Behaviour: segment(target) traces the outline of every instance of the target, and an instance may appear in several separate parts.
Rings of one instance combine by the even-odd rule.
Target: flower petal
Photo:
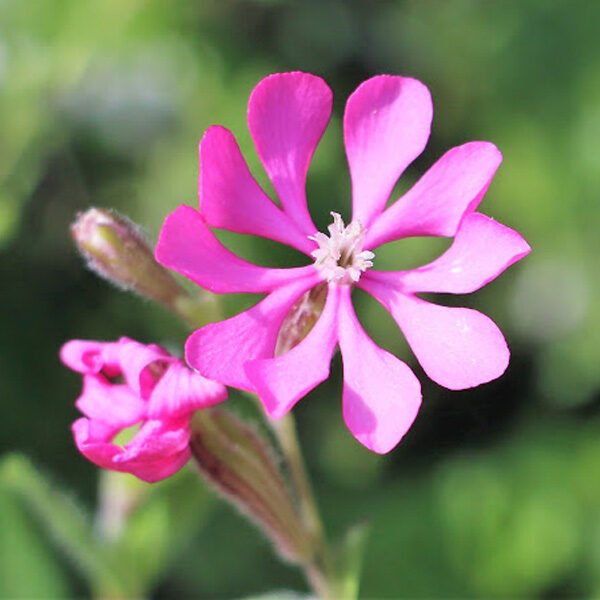
[[[101,423],[82,418],[76,421],[72,427],[76,445],[81,453],[93,463],[103,468],[130,473],[148,482],[154,482],[167,477],[179,470],[191,456],[188,446],[189,432],[185,426],[169,430],[160,422],[150,421],[143,426],[125,450],[110,441],[112,436],[107,436]]]
[[[148,418],[166,420],[185,417],[198,409],[211,406],[226,399],[227,395],[227,390],[222,384],[205,378],[186,367],[178,361],[169,367],[156,386],[150,398],[148,406]]]
[[[369,227],[375,217],[382,211],[397,180],[403,172],[423,150],[429,137],[433,111],[431,97],[427,87],[415,79],[396,76],[381,75],[372,78],[361,84],[348,99],[344,117],[344,140],[351,173],[353,196],[353,220],[359,220],[365,227]]]
[[[419,180],[414,186],[374,221],[366,236],[365,248],[374,248],[389,241],[411,236],[454,236],[464,214],[475,210],[481,201],[492,179],[502,160],[502,155],[495,145],[488,142],[470,142],[452,149],[445,153]]]
[[[450,248],[436,260],[427,265],[410,271],[390,272],[370,271],[364,276],[370,279],[374,279],[408,293],[421,292],[433,292],[459,294],[470,293],[479,289],[494,279],[510,266],[528,254],[531,249],[522,236],[517,232],[480,213],[471,213],[464,218]]]
[[[103,423],[115,429],[131,426],[143,418],[145,411],[145,404],[126,384],[115,384],[107,382],[101,375],[83,375],[83,390],[76,402],[76,406],[86,417]]]
[[[115,462],[122,463],[133,460],[153,462],[179,453],[187,448],[189,441],[190,433],[187,424],[165,422],[158,420],[150,420],[145,422],[129,443],[125,445],[122,453],[115,458]]]
[[[211,226],[245,234],[257,235],[287,244],[307,254],[313,250],[314,245],[289,216],[282,211],[263,191],[251,174],[232,133],[221,126],[212,126],[206,132],[200,144],[200,166],[199,187],[200,209],[206,220]]]
[[[198,211],[188,206],[182,205],[168,216],[163,225],[156,248],[156,260],[164,266],[174,270],[187,277],[198,285],[215,293],[259,293],[268,292],[285,282],[314,270],[312,264],[302,268],[282,269],[274,269],[257,266],[236,256],[221,244],[206,224]]]
[[[315,276],[294,281],[273,291],[263,300],[248,310],[229,319],[207,325],[197,330],[187,339],[185,352],[187,362],[205,377],[221,382],[226,385],[252,391],[254,386],[245,374],[244,366],[247,361],[273,356],[278,334],[283,320],[296,300],[319,280],[317,272],[313,270]]]
[[[306,235],[312,235],[317,231],[308,212],[305,189],[306,174],[315,149],[327,125],[332,109],[332,92],[321,78],[307,73],[291,72],[270,75],[261,81],[252,92],[248,106],[248,125],[258,153],[286,212]]]
[[[72,340],[64,344],[60,352],[61,361],[74,371],[84,374],[100,374],[113,379],[124,374],[121,364],[121,352],[123,343],[131,342],[136,343],[124,337],[115,342],[104,342],[92,340]],[[141,348],[145,347],[138,344]]]
[[[408,430],[416,417],[421,401],[420,383],[410,368],[404,363],[386,351],[374,344],[364,331],[354,312],[351,302],[349,289],[345,287],[339,311],[339,341],[342,354],[344,373],[343,411],[345,421],[350,431],[361,443],[374,452],[385,453],[391,450],[401,439]]]
[[[120,452],[120,448],[110,442],[116,431],[108,429],[105,424],[85,418],[80,418],[73,423],[72,430],[77,448],[89,460],[95,464],[103,468],[112,468],[114,457]]]
[[[167,365],[178,360],[156,344],[143,344],[123,336],[115,346],[118,350],[118,363],[127,384],[142,399],[147,400],[155,386],[158,379]]]
[[[471,388],[498,378],[506,369],[509,359],[509,351],[502,333],[491,319],[479,312],[468,308],[445,307],[430,303],[411,295],[404,294],[392,288],[370,280],[361,281],[361,287],[370,293],[386,307],[398,324],[424,370],[431,379],[440,385],[452,390]]]
[[[256,392],[259,396],[269,416],[273,418],[281,418],[304,396],[329,376],[331,358],[337,341],[337,312],[339,301],[339,286],[330,286],[323,311],[316,323],[309,333],[300,343],[284,354],[277,357],[246,362],[245,371]]]
[[[191,457],[191,453],[187,445],[178,452],[178,453],[160,458],[155,461],[135,460],[120,463],[115,460],[112,468],[123,472],[127,472],[149,483],[154,483],[171,476],[184,467]]]
[[[99,373],[103,368],[102,352],[105,342],[82,340],[70,340],[61,347],[60,356],[62,363],[72,370],[84,374]]]

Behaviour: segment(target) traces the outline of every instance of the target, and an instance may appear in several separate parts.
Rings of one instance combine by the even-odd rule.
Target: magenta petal
[[[112,468],[120,471],[129,473],[148,483],[154,483],[171,476],[181,469],[187,463],[191,456],[191,453],[187,445],[178,452],[178,453],[160,458],[155,461],[137,460],[133,460],[121,463],[115,462]]]
[[[177,360],[166,352],[163,348],[155,344],[146,345],[127,338],[121,338],[118,343],[118,363],[127,384],[136,394],[145,400],[147,400],[159,377],[166,365]]]
[[[353,220],[358,220],[367,228],[375,217],[382,211],[397,180],[409,164],[422,153],[429,137],[433,111],[431,97],[427,87],[415,79],[393,76],[382,75],[371,78],[360,85],[348,99],[344,117],[344,140],[351,174],[353,197]]]
[[[77,447],[88,460],[103,468],[130,473],[148,482],[154,482],[169,476],[176,472],[186,463],[190,456],[188,447],[189,429],[181,426],[170,429],[157,421],[149,421],[138,432],[130,444],[123,449],[111,442],[111,436],[107,437],[103,424],[83,418],[73,424],[72,429]]]
[[[84,374],[101,374],[107,377],[120,377],[123,373],[120,360],[122,344],[129,341],[127,337],[115,342],[102,342],[90,340],[72,340],[64,344],[60,351],[60,356],[62,363],[75,371]]]
[[[471,388],[495,379],[502,375],[506,369],[509,359],[509,350],[501,332],[491,319],[479,312],[471,309],[439,306],[372,281],[361,281],[361,286],[383,304],[395,319],[424,370],[431,379],[440,385],[453,390]]]
[[[340,289],[336,286],[330,286],[324,309],[317,322],[307,336],[300,343],[284,354],[275,358],[256,360],[246,363],[245,371],[254,388],[270,417],[279,418],[283,416],[304,396],[329,376],[331,358],[337,341],[337,328],[336,323]]]
[[[246,375],[244,369],[245,363],[251,360],[273,357],[278,334],[283,320],[296,300],[319,280],[315,270],[313,278],[308,278],[297,281],[275,290],[260,302],[248,310],[229,319],[207,325],[195,331],[187,340],[185,350],[187,362],[204,376],[230,386],[251,391],[255,388]]]
[[[104,347],[110,343],[84,340],[71,340],[62,346],[60,352],[60,358],[63,363],[72,370],[82,374],[89,373],[99,373],[102,369],[104,365],[103,354]]]
[[[145,404],[126,384],[113,384],[108,382],[100,375],[84,375],[83,382],[83,390],[76,402],[78,409],[87,417],[95,421],[99,421],[114,428],[121,428],[130,426],[142,419],[145,413]]]
[[[111,439],[115,432],[108,430],[105,425],[85,418],[80,418],[73,423],[72,427],[75,443],[79,451],[89,460],[98,466],[109,469],[114,469],[113,462],[114,457],[121,451],[119,447],[111,443]]]
[[[153,419],[165,419],[182,418],[201,408],[211,406],[226,399],[228,390],[221,384],[205,378],[189,369],[178,361],[169,367],[158,383],[153,391],[148,404],[148,418]]]
[[[292,246],[308,255],[313,249],[314,245],[289,216],[276,206],[260,187],[251,174],[232,133],[223,127],[213,126],[208,129],[200,144],[200,169],[199,186],[200,208],[208,223],[212,226],[240,233],[262,236]]]
[[[361,443],[374,452],[381,453],[389,452],[398,443],[408,430],[416,417],[421,401],[420,383],[410,368],[391,354],[375,345],[364,331],[354,312],[348,288],[344,288],[339,314],[339,340],[343,363],[344,376],[343,409],[344,419],[350,431]]]
[[[405,292],[431,292],[461,294],[476,291],[497,277],[507,268],[528,254],[531,248],[519,233],[480,213],[471,213],[463,219],[452,246],[441,256],[430,264],[410,271],[398,272],[388,272],[370,271],[366,278],[384,282]]]
[[[189,446],[190,433],[187,424],[174,424],[151,420],[144,423],[134,437],[113,460],[113,469],[128,472],[148,482],[154,482],[170,476],[180,469],[189,459],[190,455]]]
[[[248,125],[260,157],[286,212],[306,235],[312,235],[317,231],[308,212],[305,191],[306,174],[313,154],[330,118],[332,107],[332,92],[321,78],[306,73],[292,72],[270,75],[261,81],[252,92],[248,106]]]
[[[75,436],[86,440],[90,443],[103,443],[110,442],[115,435],[122,429],[120,429],[99,421],[94,421],[84,417],[77,419],[72,426],[73,433],[77,430],[79,434]]]
[[[261,293],[270,291],[284,282],[297,277],[313,269],[312,265],[303,268],[283,269],[264,268],[250,263],[236,256],[221,244],[206,224],[198,211],[188,206],[183,205],[170,214],[164,222],[156,248],[156,258],[159,263],[184,275],[200,286],[216,293]]]
[[[153,462],[179,453],[187,448],[189,441],[190,433],[187,425],[171,425],[167,422],[156,420],[150,420],[145,422],[130,442],[124,448],[122,453],[115,457],[115,463],[122,463],[133,460]]]
[[[366,236],[365,247],[373,248],[392,240],[413,236],[454,236],[464,214],[473,211],[477,208],[502,160],[501,152],[490,142],[470,142],[448,151],[424,174],[414,186],[373,222]]]

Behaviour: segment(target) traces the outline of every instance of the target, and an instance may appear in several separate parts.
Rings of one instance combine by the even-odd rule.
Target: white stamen
[[[319,247],[310,254],[315,258],[315,267],[319,269],[326,280],[331,283],[350,284],[358,282],[362,273],[373,266],[374,253],[367,250],[362,250],[364,239],[364,229],[360,222],[354,220],[346,227],[339,213],[331,212],[334,220],[332,224],[328,226],[329,236],[320,232],[308,237],[317,243]]]

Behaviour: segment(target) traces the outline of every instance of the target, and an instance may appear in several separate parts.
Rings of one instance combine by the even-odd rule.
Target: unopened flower
[[[146,481],[152,482],[170,476],[182,467],[190,457],[190,418],[195,411],[215,404],[227,398],[224,386],[194,373],[178,359],[156,345],[144,345],[126,337],[116,342],[73,340],[63,346],[60,354],[62,362],[71,369],[83,375],[83,391],[75,403],[85,417],[76,420],[72,427],[77,447],[90,461],[103,468],[130,473]],[[129,441],[122,446],[114,439],[130,428],[137,429]]]
[[[152,248],[139,227],[127,218],[111,210],[95,208],[91,208],[79,214],[71,227],[71,234],[78,249],[86,260],[88,267],[101,277],[123,289],[133,291],[143,296],[157,301],[168,307],[172,307],[188,295],[165,269],[155,261]]]
[[[501,161],[501,154],[491,142],[470,142],[446,152],[405,195],[385,209],[397,179],[424,148],[430,133],[433,106],[428,89],[416,79],[381,75],[365,81],[348,99],[344,117],[344,139],[352,183],[352,219],[347,226],[336,212],[328,235],[317,232],[306,206],[305,183],[309,163],[331,115],[332,95],[324,80],[306,73],[285,73],[268,76],[253,90],[248,107],[248,123],[258,154],[278,195],[280,206],[271,201],[252,176],[230,131],[219,126],[210,127],[200,143],[200,211],[182,205],[165,220],[156,251],[157,260],[215,293],[267,293],[266,297],[250,309],[230,319],[205,326],[192,334],[186,344],[187,361],[205,376],[242,389],[256,391],[270,416],[282,417],[302,397],[328,377],[331,357],[337,345],[341,350],[344,370],[343,411],[345,422],[356,438],[370,449],[383,454],[395,446],[413,423],[421,401],[420,384],[410,367],[372,342],[359,323],[350,300],[354,286],[374,296],[393,316],[429,378],[452,390],[470,388],[500,377],[509,362],[509,351],[501,331],[488,317],[472,309],[439,306],[417,296],[422,292],[462,294],[478,290],[531,250],[521,235],[476,211]],[[291,246],[306,254],[313,262],[301,268],[273,269],[250,264],[231,253],[217,239],[208,226],[265,237]],[[386,242],[413,236],[454,237],[453,245],[436,260],[415,270],[389,272],[377,271],[376,248]],[[275,353],[281,328],[291,309],[310,289],[327,285],[327,298],[321,315],[305,337],[282,355]]]

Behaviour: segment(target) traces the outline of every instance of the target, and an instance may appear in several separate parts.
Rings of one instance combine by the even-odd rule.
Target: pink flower
[[[302,397],[328,377],[332,354],[339,345],[344,366],[343,415],[348,428],[363,445],[382,454],[395,447],[414,421],[421,401],[420,383],[406,364],[373,343],[358,321],[350,298],[355,286],[374,296],[393,316],[429,378],[452,391],[473,387],[501,376],[509,361],[509,351],[501,331],[489,318],[472,309],[439,306],[419,298],[419,292],[470,293],[482,287],[531,250],[520,234],[475,211],[501,162],[501,154],[491,142],[470,142],[449,151],[403,196],[386,209],[386,203],[399,176],[422,151],[429,136],[433,107],[428,89],[416,79],[380,75],[363,82],[348,100],[344,116],[344,138],[352,182],[352,220],[347,227],[336,213],[328,235],[317,232],[306,206],[305,183],[309,163],[331,115],[332,93],[320,77],[298,72],[271,75],[259,83],[249,99],[248,125],[258,153],[282,204],[272,202],[252,177],[231,132],[217,125],[208,129],[200,144],[200,211],[182,205],[165,220],[156,252],[158,261],[215,293],[267,293],[266,297],[244,313],[195,331],[186,342],[186,359],[202,374],[231,386],[257,392],[270,416],[281,417]],[[264,268],[244,261],[225,249],[208,226],[257,235],[292,246],[312,259],[308,266],[288,269]],[[455,237],[452,246],[434,262],[411,271],[377,272],[376,248],[386,242],[412,236]],[[282,322],[296,301],[308,290],[323,282],[329,287],[323,313],[308,335],[288,352],[275,357],[276,343]]]
[[[63,346],[60,353],[62,362],[71,369],[83,375],[83,390],[75,404],[85,416],[75,421],[72,427],[77,447],[90,461],[103,468],[130,473],[146,481],[152,482],[168,477],[180,469],[190,457],[188,445],[190,436],[189,425],[190,416],[196,410],[218,403],[226,398],[226,389],[222,385],[192,372],[178,359],[170,355],[157,345],[143,345],[126,337],[116,342],[73,340]],[[121,431],[134,426],[139,428],[128,443],[121,447],[112,441]]]

